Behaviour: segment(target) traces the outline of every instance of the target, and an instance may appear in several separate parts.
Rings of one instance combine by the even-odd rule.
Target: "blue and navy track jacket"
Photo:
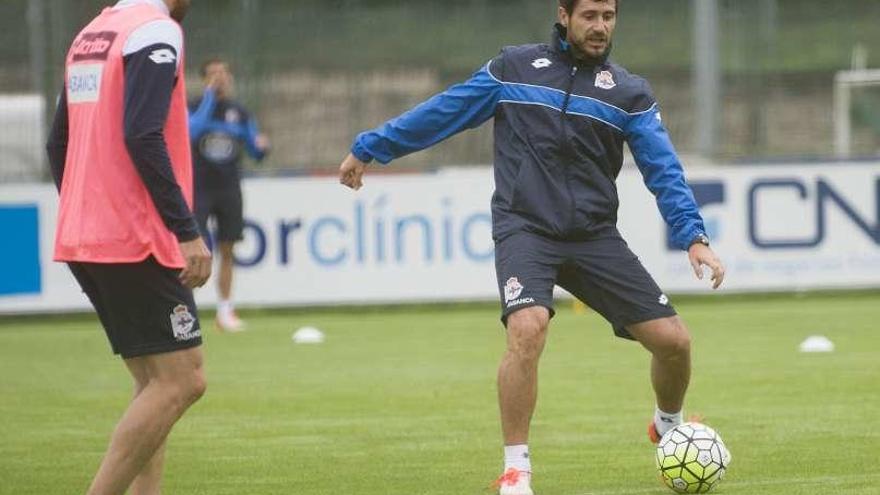
[[[190,102],[189,127],[197,189],[210,188],[238,187],[240,178],[240,165],[244,152],[257,161],[261,161],[266,157],[266,152],[258,148],[256,142],[259,131],[256,121],[241,104],[228,99],[219,99],[213,89],[206,89],[200,100]]]
[[[674,244],[684,250],[706,229],[677,155],[661,120],[660,112],[647,81],[606,60],[590,63],[577,62],[571,55],[564,37],[564,28],[557,25],[552,44],[537,44],[508,47],[465,82],[452,87],[377,128],[357,135],[351,152],[364,163],[374,159],[384,164],[394,159],[431,146],[463,130],[479,126],[491,117],[495,117],[495,192],[492,198],[493,238],[498,241],[522,229],[561,240],[580,240],[617,234],[616,226],[619,201],[615,182],[623,163],[623,143],[628,143],[649,190],[654,194],[661,214],[671,228]]]

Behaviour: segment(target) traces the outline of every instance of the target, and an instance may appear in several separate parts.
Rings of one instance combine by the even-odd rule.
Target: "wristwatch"
[[[707,235],[703,233],[700,233],[695,237],[691,243],[691,246],[698,243],[703,245],[708,246],[710,245],[710,241]]]

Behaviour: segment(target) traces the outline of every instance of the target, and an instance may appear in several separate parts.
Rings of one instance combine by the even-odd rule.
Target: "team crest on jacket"
[[[596,87],[607,90],[613,89],[616,85],[614,80],[613,75],[610,71],[601,71],[596,75],[595,84]]]
[[[238,110],[234,108],[228,108],[225,113],[224,118],[227,123],[233,123],[231,124],[237,123],[241,120],[241,116]]]
[[[186,305],[178,304],[172,311],[170,318],[174,338],[179,341],[190,340],[200,336],[200,329],[194,329],[196,321]]]
[[[525,287],[521,284],[520,284],[517,277],[510,277],[506,282],[504,289],[505,299],[505,303],[512,301],[518,298],[522,292]]]

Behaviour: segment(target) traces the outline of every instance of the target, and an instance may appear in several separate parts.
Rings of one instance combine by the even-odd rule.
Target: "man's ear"
[[[558,20],[560,24],[567,28],[569,23],[569,14],[564,7],[560,5],[558,8]]]

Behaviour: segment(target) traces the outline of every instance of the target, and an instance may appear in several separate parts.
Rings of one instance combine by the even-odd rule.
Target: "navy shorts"
[[[553,317],[553,286],[558,285],[603,316],[613,327],[614,332],[619,338],[634,339],[625,328],[629,325],[677,315],[669,300],[619,234],[585,241],[562,241],[527,232],[519,232],[496,243],[495,252],[496,271],[502,306],[502,322],[506,324],[507,317],[519,309],[534,306],[547,307]]]
[[[74,276],[94,307],[109,339],[113,352],[127,358],[175,351],[197,346],[202,343],[199,321],[192,291],[181,283],[178,277],[180,271],[162,266],[152,256],[141,262],[110,264],[75,262],[68,263]]]
[[[204,239],[214,239],[218,242],[236,242],[243,239],[243,206],[242,193],[240,187],[212,188],[197,188],[195,196],[195,216]],[[209,235],[208,223],[212,216],[216,221],[216,231],[213,237]]]

